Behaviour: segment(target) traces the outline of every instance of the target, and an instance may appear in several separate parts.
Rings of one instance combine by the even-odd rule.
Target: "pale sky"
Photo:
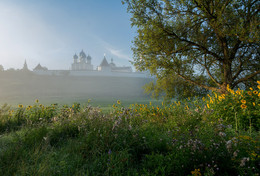
[[[77,54],[83,49],[86,54],[92,56],[92,63],[95,69],[100,64],[105,54],[109,63],[112,57],[118,66],[130,66],[129,60],[132,60],[132,50],[131,52],[132,41],[135,35],[135,31],[130,24],[130,14],[127,13],[126,6],[121,4],[121,0],[0,0],[0,65],[3,65],[4,69],[14,68],[18,69],[23,67],[24,62],[26,59],[29,69],[32,69],[39,63],[49,69],[69,69],[73,60],[72,58],[75,53]]]

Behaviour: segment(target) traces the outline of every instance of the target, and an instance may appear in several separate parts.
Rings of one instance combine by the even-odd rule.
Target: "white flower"
[[[229,151],[232,147],[232,140],[230,140],[226,142],[226,146]]]
[[[227,135],[223,132],[219,132],[219,136],[225,137]]]
[[[242,158],[240,165],[241,167],[245,166],[245,163],[249,161],[249,157],[246,157]]]

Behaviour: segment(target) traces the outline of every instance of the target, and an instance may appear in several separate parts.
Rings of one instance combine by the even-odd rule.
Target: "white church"
[[[132,71],[132,67],[128,66],[119,67],[113,62],[113,58],[109,64],[105,56],[99,66],[95,69],[94,70],[94,66],[91,63],[92,58],[89,54],[88,57],[83,50],[77,55],[76,53],[73,57],[73,63],[71,64],[71,68],[68,70],[48,70],[48,68],[44,67],[39,63],[33,70],[34,73],[38,75],[46,75],[67,76],[100,76],[121,77],[140,77],[147,78],[151,76],[146,72],[134,72]]]

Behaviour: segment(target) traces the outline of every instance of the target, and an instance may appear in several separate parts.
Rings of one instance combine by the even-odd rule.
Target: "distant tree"
[[[4,68],[1,64],[0,67],[0,71],[4,71]]]
[[[259,17],[260,1],[256,0],[123,0],[122,3],[128,5],[128,12],[132,14],[131,22],[137,29],[137,35],[134,40],[134,45],[133,49],[134,57],[134,65],[140,70],[148,70],[153,74],[157,76],[157,81],[155,84],[151,83],[148,89],[156,92],[165,91],[167,96],[173,96],[180,93],[186,92],[187,95],[205,90],[211,90],[225,93],[228,83],[231,88],[250,85],[257,79],[259,79],[260,69],[259,47],[260,31],[259,27],[260,23]]]

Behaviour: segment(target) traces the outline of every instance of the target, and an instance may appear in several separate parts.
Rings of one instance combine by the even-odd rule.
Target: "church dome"
[[[87,60],[91,60],[92,59],[90,55],[88,55],[87,58]]]
[[[78,57],[76,53],[73,57],[73,59],[78,59]]]
[[[79,57],[82,58],[86,58],[86,55],[83,50],[79,53]]]

